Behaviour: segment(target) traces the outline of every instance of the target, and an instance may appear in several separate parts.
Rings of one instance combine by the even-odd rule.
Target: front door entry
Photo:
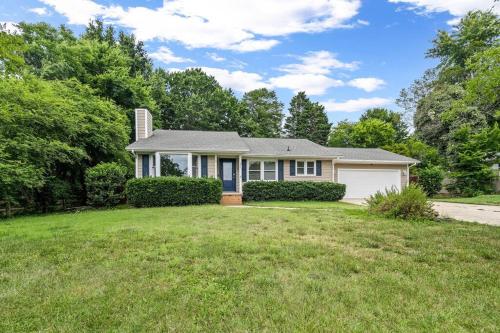
[[[219,159],[219,173],[223,183],[223,191],[231,191],[236,192],[236,159]]]

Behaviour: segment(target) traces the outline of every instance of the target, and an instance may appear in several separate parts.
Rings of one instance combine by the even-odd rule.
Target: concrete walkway
[[[441,202],[433,202],[433,208],[438,212],[440,216],[453,218],[459,220],[471,222],[477,222],[483,224],[487,224],[496,226],[500,226],[500,206],[484,205],[478,205],[457,203]]]

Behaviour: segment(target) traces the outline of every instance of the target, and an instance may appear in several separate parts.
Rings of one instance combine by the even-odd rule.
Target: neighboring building
[[[233,132],[198,131],[182,130],[152,130],[152,118],[147,109],[136,109],[136,141],[125,148],[135,154],[135,177],[178,175],[193,177],[213,177],[222,179],[224,194],[241,197],[243,182],[256,180],[277,181],[329,181],[347,184],[345,198],[365,198],[379,190],[394,188],[399,190],[408,185],[409,179],[409,167],[419,161],[380,149],[370,148],[331,148],[322,146],[305,139],[265,138],[244,138]]]

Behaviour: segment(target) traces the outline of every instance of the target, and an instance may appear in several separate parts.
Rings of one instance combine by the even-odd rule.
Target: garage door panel
[[[346,184],[346,193],[345,198],[366,198],[378,191],[383,191],[394,188],[400,191],[401,187],[401,171],[394,169],[343,169],[339,168],[338,173],[338,182],[341,183]]]

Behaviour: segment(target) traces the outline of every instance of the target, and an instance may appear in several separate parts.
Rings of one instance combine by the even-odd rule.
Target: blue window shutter
[[[142,160],[142,177],[149,177],[149,155],[140,155]]]
[[[295,165],[296,161],[294,160],[290,160],[290,176],[295,176]]]
[[[322,162],[321,160],[317,160],[316,163],[316,176],[322,176]]]
[[[204,155],[202,155],[201,158],[201,177],[208,177],[208,156]]]
[[[282,160],[278,160],[278,180],[282,181],[283,179],[284,181],[284,161]]]
[[[246,159],[242,159],[242,181],[245,182],[247,181],[247,161]]]

